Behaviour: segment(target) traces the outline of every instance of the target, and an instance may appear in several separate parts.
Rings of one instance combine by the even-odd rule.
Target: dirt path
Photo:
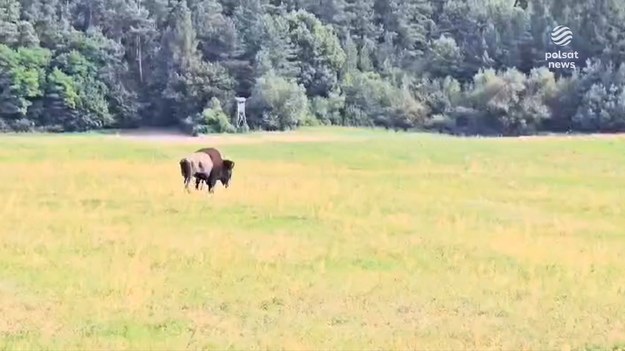
[[[513,139],[526,140],[559,140],[582,139],[586,140],[595,139],[605,139],[620,140],[625,139],[625,133],[615,133],[611,134],[603,133],[604,134],[596,133],[590,134],[553,134],[545,135],[525,136],[521,136]]]
[[[295,131],[291,132],[257,132],[245,135],[229,134],[220,134],[195,137],[190,136],[176,130],[152,129],[140,129],[142,130],[123,131],[107,134],[108,137],[143,142],[159,142],[163,143],[192,144],[209,143],[213,145],[242,144],[249,144],[271,142],[293,143],[310,142],[322,142],[344,140],[340,136],[336,136],[325,134],[306,134]]]

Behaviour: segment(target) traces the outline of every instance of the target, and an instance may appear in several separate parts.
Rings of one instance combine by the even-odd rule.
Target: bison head
[[[223,168],[221,172],[221,176],[220,179],[224,187],[228,188],[230,180],[232,176],[232,171],[234,167],[234,162],[230,160],[224,160],[223,163]]]

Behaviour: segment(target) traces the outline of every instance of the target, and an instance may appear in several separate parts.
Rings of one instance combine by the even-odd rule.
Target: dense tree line
[[[550,131],[608,132],[625,130],[625,4],[620,0],[530,0],[526,6],[513,6],[515,0],[0,0],[0,130],[29,131],[34,130],[67,131],[145,126],[179,126],[190,133],[238,131],[233,122],[236,96],[247,97],[248,124],[238,129],[282,130],[317,124],[382,127],[406,130],[416,128],[458,133],[501,134],[511,135]],[[576,50],[575,69],[559,69],[548,66],[544,53],[560,50]],[[556,47],[550,40],[550,32],[557,25],[568,25],[574,37],[568,48]]]

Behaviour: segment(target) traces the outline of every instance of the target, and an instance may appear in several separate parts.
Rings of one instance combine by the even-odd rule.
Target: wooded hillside
[[[34,130],[65,131],[146,126],[179,126],[190,133],[237,131],[233,123],[236,96],[247,97],[247,117],[250,129],[281,130],[316,124],[430,129],[448,132],[515,135],[547,131],[613,132],[625,130],[625,2],[621,0],[531,0],[514,8],[512,0],[93,0],[0,0],[0,130],[29,131]],[[568,26],[573,34],[568,46],[555,46],[549,36],[556,25]],[[557,68],[546,61],[546,53],[578,51],[577,59],[564,59],[570,68]]]

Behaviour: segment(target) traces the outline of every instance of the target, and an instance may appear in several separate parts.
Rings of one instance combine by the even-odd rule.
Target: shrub
[[[514,68],[501,72],[490,69],[481,71],[476,74],[473,85],[468,95],[468,102],[470,107],[483,113],[483,120],[478,124],[499,130],[506,135],[515,135],[531,133],[537,131],[550,116],[550,111],[546,103],[551,97],[555,89],[555,79],[552,73],[545,68],[535,69],[527,76]]]
[[[340,125],[342,122],[342,114],[345,107],[345,96],[333,92],[326,98],[317,96],[312,99],[311,104],[312,115],[314,116],[319,123],[326,125]]]
[[[415,98],[406,85],[401,88],[394,86],[387,80],[374,73],[357,73],[348,78],[344,86],[345,96],[345,122],[349,125],[375,125],[387,128],[396,128],[407,129],[423,125],[427,112],[427,106]]]
[[[269,130],[286,130],[295,128],[301,125],[306,118],[309,111],[309,106],[304,87],[291,80],[286,79],[269,72],[258,79],[253,89],[252,95],[249,101],[249,105],[250,109],[253,113],[253,118],[248,119],[252,122],[253,127],[258,127]]]
[[[208,107],[203,110],[202,115],[208,132],[217,133],[235,133],[236,129],[230,122],[228,116],[224,112],[221,106],[220,102],[217,98],[213,97],[210,102]]]

